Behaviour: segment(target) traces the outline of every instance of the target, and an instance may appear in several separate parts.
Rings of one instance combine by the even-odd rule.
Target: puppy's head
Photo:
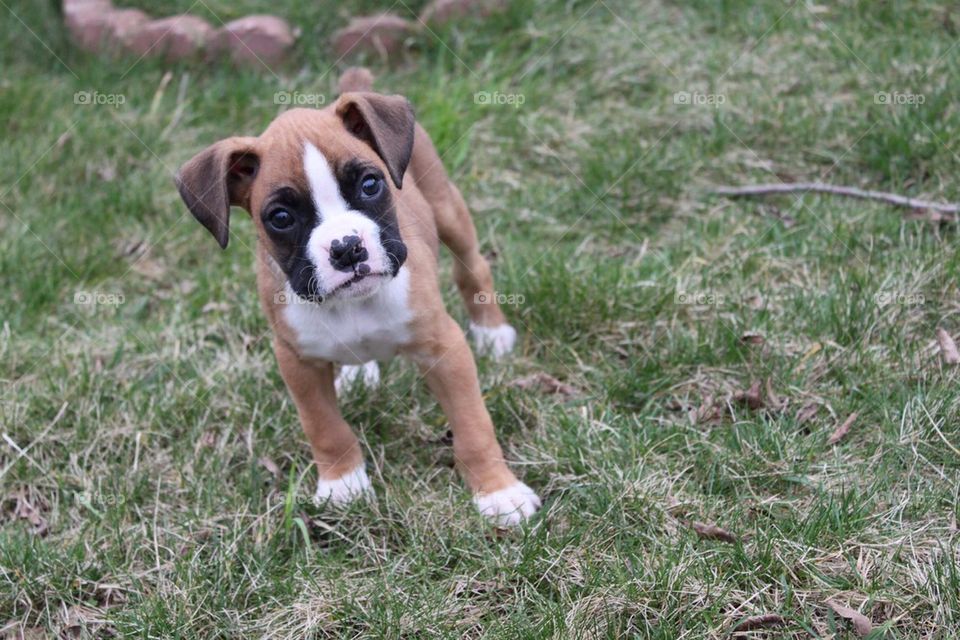
[[[241,206],[251,214],[262,242],[285,274],[292,290],[302,298],[319,303],[329,299],[348,299],[368,296],[397,274],[407,255],[395,212],[395,199],[412,153],[415,124],[412,110],[406,98],[369,93],[346,93],[324,110],[296,109],[281,114],[258,138],[234,137],[217,142],[183,165],[175,180],[184,201],[197,220],[209,230],[223,248],[227,245],[230,206]]]

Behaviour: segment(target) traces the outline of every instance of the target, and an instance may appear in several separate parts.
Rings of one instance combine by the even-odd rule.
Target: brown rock
[[[295,34],[286,21],[278,17],[267,15],[253,15],[229,22],[215,32],[210,42],[210,53],[217,55],[224,53],[238,64],[275,64],[282,61],[295,41]]]
[[[137,55],[164,56],[168,59],[184,59],[195,55],[204,49],[214,29],[202,18],[189,15],[181,15],[147,22],[125,35],[123,43],[127,50]]]
[[[63,6],[63,16],[74,42],[82,49],[89,51],[100,51],[107,42],[109,29],[107,23],[107,17],[113,13],[113,8],[108,0],[74,0],[70,2],[65,2]]]
[[[364,67],[350,67],[343,72],[338,82],[338,89],[340,93],[360,91],[371,91],[374,83],[374,77],[370,70]]]
[[[82,10],[94,5],[105,11],[112,9],[112,5],[111,0],[64,0],[63,5],[63,10],[65,15],[69,15],[70,13]]]
[[[432,0],[424,9],[421,15],[421,20],[435,24],[441,24],[468,16],[485,17],[493,13],[504,9],[507,5],[507,0]]]
[[[94,10],[88,6],[74,8],[68,11],[65,7],[65,22],[72,39],[80,48],[89,51],[99,51],[104,39],[104,10]]]
[[[348,25],[334,33],[332,44],[335,54],[342,58],[350,54],[365,52],[370,52],[385,56],[399,51],[405,39],[415,31],[414,25],[408,21],[394,14],[383,13],[381,14],[353,18]]]
[[[150,21],[150,16],[144,12],[136,9],[123,9],[121,10],[114,10],[107,14],[105,19],[106,27],[106,35],[110,43],[111,47],[119,49],[130,35],[141,28]]]

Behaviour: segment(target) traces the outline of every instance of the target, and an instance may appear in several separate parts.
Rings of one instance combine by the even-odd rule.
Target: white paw
[[[493,327],[481,326],[471,322],[470,331],[478,352],[483,353],[488,353],[497,361],[513,350],[517,337],[516,331],[510,324],[503,324]]]
[[[354,385],[360,384],[368,388],[372,389],[378,386],[380,380],[379,367],[377,361],[373,360],[360,365],[343,365],[335,381],[335,388],[338,396],[345,392],[349,391]]]
[[[521,482],[517,482],[503,489],[490,493],[480,493],[474,496],[473,501],[481,514],[495,521],[498,525],[510,526],[519,524],[534,514],[541,505],[541,501],[531,488]]]
[[[327,503],[337,506],[345,505],[365,495],[373,495],[372,485],[366,472],[363,463],[352,471],[334,480],[319,479],[317,489],[313,501],[319,505]]]

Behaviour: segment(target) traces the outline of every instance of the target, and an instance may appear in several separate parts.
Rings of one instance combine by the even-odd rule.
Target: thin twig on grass
[[[847,435],[851,427],[858,417],[858,412],[854,412],[848,416],[846,420],[839,426],[835,430],[828,439],[828,444],[832,445],[836,444]]]
[[[729,197],[743,197],[802,192],[812,192],[825,193],[863,199],[882,201],[892,205],[914,209],[927,209],[948,214],[960,214],[960,204],[946,203],[938,203],[925,200],[912,198],[894,193],[871,190],[866,190],[854,187],[833,185],[816,182],[811,183],[798,183],[762,184],[742,186],[723,186],[712,189],[712,193]]]
[[[688,524],[697,534],[701,538],[711,540],[717,540],[730,543],[736,543],[738,540],[736,536],[728,531],[714,524],[710,524],[697,521],[693,521]]]
[[[787,623],[785,618],[777,614],[764,614],[746,618],[734,627],[731,632],[733,634],[762,629],[775,626],[781,626]]]

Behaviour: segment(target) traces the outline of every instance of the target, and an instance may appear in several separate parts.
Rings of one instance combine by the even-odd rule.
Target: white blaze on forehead
[[[383,274],[389,270],[389,259],[381,243],[379,225],[368,216],[351,208],[341,194],[338,182],[326,157],[312,144],[307,141],[305,145],[303,166],[311,197],[317,211],[317,224],[310,232],[306,247],[306,255],[315,267],[315,277],[320,290],[324,294],[331,292],[355,277],[356,273],[352,270],[340,270],[331,265],[330,248],[334,241],[340,241],[347,236],[359,236],[368,253],[366,264],[372,274]],[[362,287],[354,285],[354,292],[362,291]]]
[[[305,144],[304,163],[304,170],[319,220],[327,220],[334,216],[349,212],[350,208],[341,195],[338,182],[325,156],[312,144],[308,142]]]

